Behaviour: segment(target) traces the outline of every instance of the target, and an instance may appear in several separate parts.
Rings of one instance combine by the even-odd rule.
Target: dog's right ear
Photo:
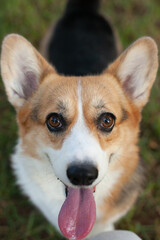
[[[144,106],[147,102],[149,97],[152,86],[155,80],[158,68],[158,50],[157,46],[155,42],[152,38],[148,37],[142,37],[136,41],[128,48],[108,67],[106,71],[107,72],[115,76],[121,85],[125,93],[140,110],[141,111]]]
[[[55,72],[55,71],[38,52],[26,39],[19,35],[15,34],[9,34],[4,40],[2,45],[1,60],[1,71],[2,79],[4,83],[9,100],[13,106],[17,109],[23,105],[26,100],[28,100],[37,89],[42,80],[42,76],[44,76],[45,72],[49,71]]]

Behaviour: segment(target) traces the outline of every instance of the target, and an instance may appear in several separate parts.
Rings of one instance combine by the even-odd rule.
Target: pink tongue
[[[90,232],[94,224],[96,216],[96,208],[92,189],[76,188],[70,188],[69,186],[68,191],[68,195],[60,211],[58,221],[60,229],[63,234],[66,238],[80,240],[86,237]]]

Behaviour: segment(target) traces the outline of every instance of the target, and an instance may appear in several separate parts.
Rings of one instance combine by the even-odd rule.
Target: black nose
[[[68,167],[67,171],[67,175],[71,183],[75,185],[90,185],[95,181],[98,176],[98,171],[96,167],[90,164],[76,164]]]

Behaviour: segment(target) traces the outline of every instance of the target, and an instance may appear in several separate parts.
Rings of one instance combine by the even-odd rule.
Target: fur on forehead
[[[63,113],[67,118],[71,119],[77,114],[78,94],[78,88],[81,87],[81,101],[82,101],[84,117],[90,116],[94,117],[98,114],[105,111],[112,112],[114,115],[119,116],[122,114],[123,105],[128,112],[132,112],[131,106],[124,95],[122,90],[116,78],[109,74],[99,76],[75,77],[66,77],[53,74],[49,74],[43,79],[42,83],[37,91],[33,97],[25,106],[25,109],[27,105],[32,111],[32,115],[35,120],[39,119],[40,122],[44,122],[47,115],[52,112],[56,112]]]
[[[76,108],[77,96],[77,91],[78,79],[75,77],[65,77],[57,75],[51,74],[50,74],[45,77],[44,77],[43,81],[38,90],[33,97],[32,102],[32,112],[34,112],[35,111],[41,121],[44,121],[45,117],[50,113],[52,112],[56,112],[66,114],[67,112],[68,117],[72,117],[75,113]]]
[[[2,47],[1,62],[2,79],[5,85],[7,94],[10,102],[12,103],[15,108],[19,109],[25,102],[29,100],[38,89],[42,83],[42,79],[51,72],[55,74],[55,71],[28,41],[21,36],[15,34],[11,34],[4,39]],[[145,37],[138,40],[122,53],[118,59],[109,66],[104,74],[109,73],[117,78],[125,94],[131,102],[141,110],[146,103],[148,99],[152,85],[155,79],[158,66],[158,51],[154,40],[148,37]],[[90,79],[91,83],[87,82],[87,86],[94,83],[94,79],[98,80],[99,88],[100,88],[102,82],[102,76],[97,77],[87,77],[82,79]],[[110,89],[111,83],[108,81],[105,89]],[[70,86],[73,85],[68,78]],[[116,84],[112,89],[114,93]],[[65,79],[62,76],[58,79]],[[91,86],[91,93],[93,89],[93,86]],[[55,82],[52,83],[54,86]],[[113,81],[114,85],[115,81]]]
[[[46,144],[51,144],[56,149],[60,149],[66,136],[75,124],[79,116],[78,108],[79,102],[82,107],[82,117],[85,121],[85,124],[89,130],[97,139],[103,150],[111,144],[110,148],[111,148],[113,139],[117,139],[117,135],[113,134],[105,138],[103,134],[99,134],[96,127],[95,120],[104,112],[112,112],[116,117],[116,122],[117,126],[126,119],[126,115],[130,115],[128,123],[130,127],[130,129],[137,129],[139,123],[140,117],[137,107],[131,105],[130,103],[123,93],[120,85],[115,77],[109,74],[91,77],[92,76],[82,77],[66,77],[53,74],[47,74],[44,78],[40,86],[34,95],[26,104],[22,106],[18,114],[18,120],[20,128],[20,135],[25,138],[26,141],[28,133],[34,136],[35,132],[37,132],[37,137],[41,132],[41,135],[46,136],[45,139]],[[43,128],[47,117],[51,112],[57,112],[62,114],[67,119],[68,125],[67,131],[63,134],[57,135],[55,136],[48,133],[47,128]],[[30,141],[26,144],[30,146]]]

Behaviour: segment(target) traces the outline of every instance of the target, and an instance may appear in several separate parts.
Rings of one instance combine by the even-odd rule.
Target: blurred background
[[[10,105],[7,101],[1,79],[0,80],[0,240],[39,240],[43,239],[48,240],[60,240],[64,239],[56,233],[52,226],[48,223],[35,207],[31,205],[26,197],[22,196],[18,188],[15,183],[15,178],[12,173],[9,158],[14,149],[17,137],[17,129],[14,109]],[[160,240],[160,75],[158,72],[157,80],[153,88],[150,101],[143,111],[143,119],[141,123],[140,141],[141,155],[144,160],[146,168],[146,185],[137,203],[127,216],[118,223],[116,227],[119,229],[127,229],[135,232],[145,240]],[[66,2],[66,0],[9,0],[0,0],[0,45],[4,36],[9,33],[19,33],[31,41],[34,46],[38,48],[41,39],[52,22],[57,20],[63,12]],[[102,0],[101,12],[109,17],[119,33],[120,39],[124,48],[141,36],[148,35],[154,38],[160,47],[160,0]]]

